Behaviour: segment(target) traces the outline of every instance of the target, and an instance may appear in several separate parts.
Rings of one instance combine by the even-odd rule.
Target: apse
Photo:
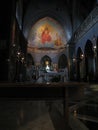
[[[46,18],[43,18],[37,21],[32,27],[28,37],[28,47],[32,48],[43,49],[49,49],[49,50],[53,49],[57,49],[64,48],[66,45],[66,39],[65,35],[66,36],[64,31],[62,27],[57,21],[52,18],[48,17],[44,17]]]

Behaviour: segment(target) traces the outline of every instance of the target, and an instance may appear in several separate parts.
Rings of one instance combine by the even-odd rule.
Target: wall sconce
[[[17,52],[17,55],[20,56],[20,52]]]
[[[94,54],[96,57],[97,47],[96,45],[95,45],[93,46]]]
[[[19,51],[18,50],[17,55],[18,61],[21,55],[21,52]]]
[[[21,62],[24,63],[24,57],[21,57]]]
[[[75,58],[72,59],[74,64],[76,62],[76,58]]]
[[[82,53],[80,56],[80,59],[83,59],[84,57],[84,55]]]
[[[93,47],[93,48],[95,51],[97,47],[96,46],[95,44]]]
[[[11,46],[16,47],[16,44],[15,43]]]

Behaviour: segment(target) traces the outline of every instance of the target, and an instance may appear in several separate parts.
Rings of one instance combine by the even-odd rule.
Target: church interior
[[[3,0],[0,5],[0,18],[1,16],[0,25],[0,129],[5,130],[66,130],[97,130],[98,126],[98,67],[98,30],[97,32],[98,24],[98,0],[30,0],[13,0],[7,1]]]

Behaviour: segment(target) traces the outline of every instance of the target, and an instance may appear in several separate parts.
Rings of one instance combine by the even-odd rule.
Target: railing
[[[98,123],[98,118],[91,116],[78,114],[77,115],[76,117],[79,119],[85,120]]]
[[[97,7],[93,9],[93,10],[84,21],[78,28],[74,34],[74,42],[76,42],[89,30],[93,25],[97,23],[98,19],[98,6],[95,6]]]

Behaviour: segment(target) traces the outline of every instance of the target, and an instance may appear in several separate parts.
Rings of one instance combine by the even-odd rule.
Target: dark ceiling
[[[53,4],[57,6],[57,10],[60,9],[62,9],[65,5],[65,9],[66,8],[70,18],[71,22],[73,22],[74,15],[77,15],[74,17],[79,17],[77,18],[80,23],[84,22],[83,21],[88,15],[94,7],[96,2],[96,0],[58,0],[60,1],[56,0],[23,0],[24,18],[26,15],[26,11],[27,13],[28,8],[30,5],[31,3],[32,5],[31,9],[32,8],[36,8],[35,13],[40,7],[40,10],[45,7],[45,8],[48,7],[49,4],[49,9],[53,7],[51,7]],[[34,13],[29,12],[28,15],[32,15]],[[26,17],[29,21],[33,19],[28,19],[31,17]],[[30,23],[26,23],[25,25],[29,24]],[[29,27],[30,26],[26,27],[29,28]]]
[[[71,11],[70,8],[71,10],[73,5],[74,7],[74,3],[78,3],[79,7],[79,11],[80,10],[82,15],[84,16],[82,17],[86,17],[87,14],[93,9],[96,4],[96,0],[60,0],[60,3],[63,3],[68,6],[69,10],[70,11]],[[56,2],[59,0],[23,0],[24,8],[24,10],[26,10],[28,5],[29,5],[30,2],[37,3],[44,3],[49,4],[51,2]]]
[[[70,17],[72,17],[73,13],[72,10],[73,12],[73,8],[75,8],[79,11],[76,11],[80,13],[78,14],[83,18],[81,19],[85,19],[90,12],[94,7],[96,4],[96,0],[59,0],[60,5],[65,5],[67,6]],[[0,30],[1,38],[3,34],[6,35],[7,33],[4,34],[3,32],[7,32],[5,31],[9,30],[9,26],[8,26],[10,21],[10,17],[12,17],[8,14],[11,14],[12,9],[11,11],[12,2],[14,2],[14,0],[10,0],[10,1],[3,0],[1,4],[0,5],[0,28],[1,28]],[[29,7],[30,2],[38,4],[39,3],[44,3],[48,5],[49,3],[53,2],[57,3],[59,1],[57,0],[23,0],[23,5],[24,15],[25,15],[28,5]],[[75,7],[75,2],[77,5],[77,7]],[[4,37],[6,37],[5,35]],[[58,5],[59,7],[59,4]]]

